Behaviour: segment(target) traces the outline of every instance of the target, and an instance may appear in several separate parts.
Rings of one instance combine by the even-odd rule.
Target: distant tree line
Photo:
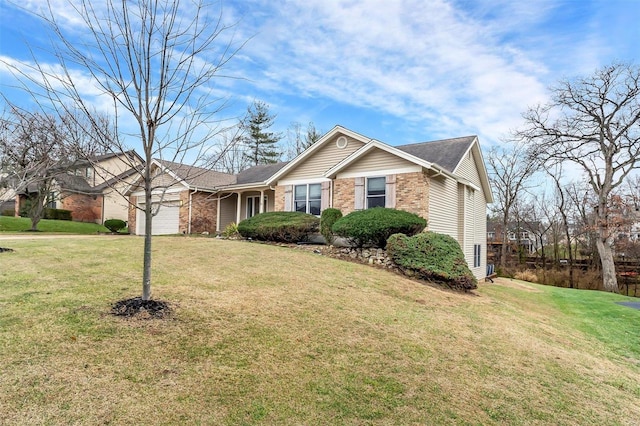
[[[504,231],[513,228],[517,239],[521,230],[526,230],[536,238],[539,257],[557,259],[561,257],[567,259],[570,267],[576,257],[591,257],[599,267],[605,291],[619,292],[614,259],[621,256],[640,256],[640,175],[640,68],[632,64],[616,63],[598,69],[593,75],[560,81],[551,91],[551,99],[547,104],[531,107],[524,114],[524,126],[509,137],[503,145],[490,150],[486,158],[496,202],[491,207],[491,219],[500,223]],[[503,232],[500,260],[501,267],[508,261],[508,232]],[[572,287],[574,278],[570,275]]]

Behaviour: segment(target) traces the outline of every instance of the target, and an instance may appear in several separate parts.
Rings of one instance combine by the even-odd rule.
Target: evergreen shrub
[[[477,281],[468,266],[458,242],[453,238],[447,235],[430,232],[425,232],[411,237],[401,234],[394,234],[387,241],[387,253],[393,261],[405,274],[429,281],[435,282],[455,290],[468,291],[477,288]]]
[[[427,226],[427,221],[418,215],[404,211],[388,208],[376,207],[374,208],[352,212],[336,221],[332,228],[333,233],[348,240],[352,244],[358,247],[370,246],[375,247],[384,248],[389,237],[393,234],[400,233],[408,235],[414,235],[422,231]]]
[[[314,215],[298,212],[268,212],[253,216],[238,223],[238,232],[245,238],[249,238],[257,240],[268,241],[292,243],[307,241],[310,235],[318,232],[319,228],[320,219]]]
[[[320,219],[320,232],[324,238],[327,244],[332,244],[334,240],[334,235],[332,231],[332,227],[338,219],[339,220],[343,216],[341,210],[334,208],[328,208],[322,211]]]
[[[117,233],[123,229],[128,225],[125,221],[118,219],[107,219],[109,220],[105,220],[103,225],[110,231],[113,233]]]

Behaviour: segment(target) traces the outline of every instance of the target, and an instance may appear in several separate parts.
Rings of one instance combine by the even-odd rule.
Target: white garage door
[[[160,235],[175,234],[179,233],[179,201],[165,201],[160,205],[157,203],[153,203],[152,208],[154,212],[159,207],[157,215],[153,217],[152,224],[152,235]],[[144,211],[138,209],[137,216],[137,235],[145,235],[145,218]],[[140,209],[144,209],[144,204],[139,204]]]

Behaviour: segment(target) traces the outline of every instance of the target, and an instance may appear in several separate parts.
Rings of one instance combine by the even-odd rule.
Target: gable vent
[[[337,148],[342,149],[346,148],[348,144],[348,140],[345,136],[341,136],[336,140],[336,144]]]

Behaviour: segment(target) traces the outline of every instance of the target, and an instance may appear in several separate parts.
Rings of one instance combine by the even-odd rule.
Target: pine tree
[[[267,104],[261,101],[254,101],[248,108],[246,117],[240,124],[243,134],[243,141],[247,149],[245,156],[252,165],[267,164],[275,163],[280,159],[280,153],[276,145],[281,139],[281,133],[268,132],[268,130],[274,123],[276,116],[269,113],[269,108]]]

